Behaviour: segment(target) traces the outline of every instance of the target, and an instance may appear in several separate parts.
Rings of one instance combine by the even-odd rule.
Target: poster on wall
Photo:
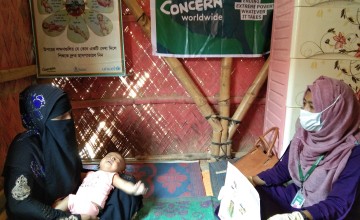
[[[151,18],[152,34],[151,38],[154,55],[172,57],[260,57],[269,52],[270,48],[271,29],[273,9],[274,5],[273,0],[151,0]]]
[[[114,76],[125,75],[125,65],[123,41],[121,4],[116,0],[30,0],[33,28],[35,43],[38,77],[87,76]]]

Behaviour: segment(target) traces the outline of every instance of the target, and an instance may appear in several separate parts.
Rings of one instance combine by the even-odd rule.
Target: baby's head
[[[99,167],[100,170],[110,172],[121,172],[125,170],[125,161],[124,159],[119,153],[115,152],[109,152],[105,157],[101,159]]]

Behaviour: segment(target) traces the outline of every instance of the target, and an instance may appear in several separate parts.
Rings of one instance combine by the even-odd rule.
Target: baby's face
[[[125,161],[123,157],[118,153],[114,152],[109,152],[100,162],[100,170],[106,171],[109,172],[121,172],[125,170]]]

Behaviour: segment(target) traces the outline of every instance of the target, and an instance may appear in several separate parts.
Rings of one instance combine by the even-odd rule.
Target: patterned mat
[[[133,175],[137,180],[142,180],[149,189],[148,193],[143,198],[169,198],[192,197],[201,197],[206,195],[201,172],[200,166],[198,161],[194,162],[176,163],[138,163],[128,164],[126,168],[126,173]]]
[[[214,197],[196,197],[192,198],[188,197],[181,198],[155,199],[144,200],[144,205],[142,209],[140,209],[134,220],[166,220],[170,219],[179,220],[187,219],[192,220],[212,220],[219,219],[215,213],[216,208],[219,206],[219,201]]]

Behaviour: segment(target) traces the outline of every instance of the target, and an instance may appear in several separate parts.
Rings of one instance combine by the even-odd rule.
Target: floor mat
[[[137,220],[166,220],[170,219],[179,220],[187,219],[196,220],[205,220],[220,219],[215,215],[215,210],[219,205],[219,201],[214,197],[186,197],[182,198],[158,199],[152,199],[144,200],[144,205],[142,209],[140,209],[138,213],[134,219]]]
[[[238,159],[232,159],[228,160],[223,160],[215,162],[209,163],[210,177],[211,184],[213,195],[213,196],[217,198],[220,190],[223,185],[224,185],[225,181],[227,167],[227,163],[229,162],[233,163]]]
[[[195,162],[163,163],[139,163],[127,164],[126,169],[126,173],[133,175],[137,180],[142,180],[149,189],[148,193],[143,198],[169,198],[192,197],[206,196],[200,166],[198,161]]]

